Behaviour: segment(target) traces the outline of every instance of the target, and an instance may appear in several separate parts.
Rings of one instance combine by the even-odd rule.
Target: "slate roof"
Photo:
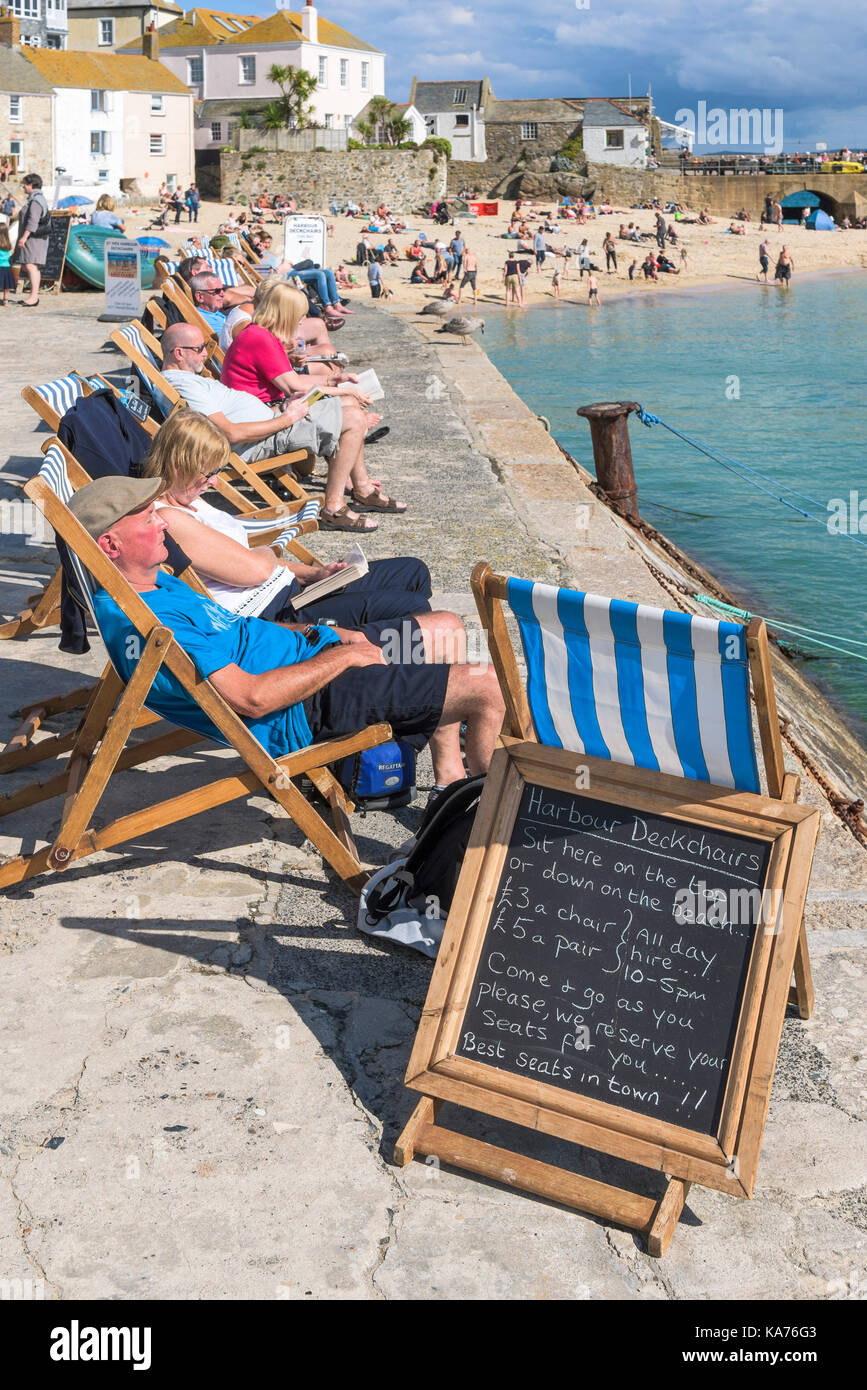
[[[545,122],[558,121],[571,122],[574,126],[580,122],[584,101],[565,98],[548,98],[505,100],[491,98],[486,105],[484,115],[485,123],[521,123],[529,121]]]
[[[639,127],[644,128],[644,123],[632,116],[629,112],[606,99],[591,99],[585,99],[583,123],[585,127]]]
[[[472,105],[481,106],[482,81],[457,80],[450,82],[416,82],[413,103],[421,115],[468,110]],[[455,104],[454,99],[455,92],[466,90],[467,95],[465,101]]]
[[[20,50],[26,61],[36,69],[51,87],[95,89],[165,93],[189,94],[189,88],[162,64],[143,57],[135,57],[112,53],[80,52],[27,47]]]

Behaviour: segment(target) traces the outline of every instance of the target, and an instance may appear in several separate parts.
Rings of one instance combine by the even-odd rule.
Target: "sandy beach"
[[[803,273],[834,269],[867,269],[867,230],[821,232],[787,224],[782,233],[748,222],[743,237],[729,233],[729,219],[713,217],[709,226],[677,223],[678,245],[667,247],[667,255],[679,267],[681,245],[687,249],[688,261],[678,274],[661,274],[656,282],[639,277],[641,262],[656,243],[646,238],[640,245],[617,240],[620,224],[637,224],[641,232],[651,233],[655,225],[654,211],[622,208],[589,219],[584,226],[561,220],[559,233],[545,234],[548,244],[557,250],[576,248],[586,236],[597,275],[602,306],[610,294],[640,294],[684,287],[755,283],[759,268],[758,249],[767,234],[771,256],[771,280],[778,251],[786,244],[794,258],[794,285]],[[392,237],[401,253],[422,230],[431,241],[441,238],[447,244],[458,228],[479,262],[478,304],[486,308],[503,307],[503,268],[507,255],[517,249],[518,242],[504,238],[515,203],[500,200],[498,216],[457,220],[454,227],[439,227],[429,218],[406,214],[408,231]],[[525,305],[553,304],[552,279],[556,268],[561,270],[561,303],[587,305],[586,275],[582,283],[574,257],[563,279],[564,257],[549,255],[540,272],[532,264],[525,285]],[[362,218],[331,217],[325,209],[300,209],[327,213],[329,264],[333,268],[342,263],[357,282],[348,296],[370,298],[365,270],[353,265],[356,246],[367,224]],[[383,268],[383,283],[394,295],[394,304],[422,304],[442,292],[439,286],[409,284],[410,261]],[[213,235],[230,210],[228,205],[205,201],[201,206],[198,225],[191,228],[186,220],[159,233],[176,251],[192,230]],[[154,215],[150,208],[139,211],[123,210],[129,234],[141,235]],[[617,243],[617,270],[606,274],[602,242],[609,231]],[[531,234],[540,223],[537,214],[552,210],[548,204],[525,205]],[[281,244],[281,227],[269,224],[276,252]],[[388,234],[367,233],[371,245],[385,244]],[[637,260],[635,281],[628,281],[628,267]],[[465,289],[462,307],[473,306]],[[433,254],[428,253],[427,268],[432,270]],[[522,253],[520,259],[533,261],[532,254]]]

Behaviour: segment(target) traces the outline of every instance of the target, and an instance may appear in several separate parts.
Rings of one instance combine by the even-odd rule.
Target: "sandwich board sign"
[[[284,225],[284,259],[295,264],[309,259],[320,266],[326,265],[326,222],[323,216],[290,215],[286,217]]]
[[[636,1229],[646,1237],[649,1253],[661,1256],[671,1239],[691,1182],[737,1196],[752,1195],[819,820],[817,809],[603,760],[508,737],[493,758],[444,934],[405,1081],[423,1097],[395,1147],[401,1165],[420,1153]],[[436,1125],[435,1113],[445,1101],[661,1172],[669,1179],[659,1199],[635,1193]]]
[[[101,316],[104,321],[127,321],[139,316],[141,304],[141,272],[140,261],[141,249],[136,241],[124,238],[107,238],[104,244],[105,313]]]

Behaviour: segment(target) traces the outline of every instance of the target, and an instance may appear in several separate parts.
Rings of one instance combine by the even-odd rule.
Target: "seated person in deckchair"
[[[210,312],[216,311],[223,315],[236,306],[249,303],[253,296],[253,289],[250,285],[224,286],[205,257],[186,257],[177,266],[175,274],[191,287],[193,278],[206,273],[222,286],[223,292],[218,306],[212,299],[206,306]],[[194,294],[194,303],[203,311]]]
[[[295,352],[288,354],[296,370],[306,365],[311,385],[321,380],[334,386],[342,380],[342,368],[348,363],[346,355],[335,351],[322,318],[312,318],[306,314],[299,322]],[[254,312],[259,307],[266,292],[271,289],[273,281],[262,281],[255,289],[252,301],[235,307],[226,316],[219,337],[219,346],[227,352],[240,331],[250,323]],[[330,357],[335,360],[331,363],[307,363],[307,357]],[[297,345],[302,339],[304,344],[303,351]]]
[[[376,529],[377,522],[346,507],[345,490],[351,479],[354,503],[386,511],[391,500],[376,492],[365,467],[364,438],[369,428],[380,423],[381,416],[366,413],[363,397],[346,395],[341,388],[317,387],[326,394],[311,407],[302,396],[270,406],[264,398],[201,375],[207,349],[201,330],[187,323],[171,325],[162,336],[163,374],[190,407],[213,419],[246,462],[253,463],[303,448],[328,460],[328,474],[320,525],[325,529],[368,531]],[[305,381],[293,373],[286,358],[284,370],[277,371],[272,396],[297,389],[295,383]],[[281,333],[291,343],[298,325],[289,318]],[[405,510],[405,504],[394,503],[393,510]]]
[[[242,718],[270,755],[277,756],[387,720],[397,736],[421,747],[430,740],[436,784],[445,785],[465,777],[460,745],[460,725],[466,723],[465,758],[470,774],[486,773],[501,727],[505,710],[493,665],[421,663],[402,648],[399,662],[387,664],[382,649],[364,638],[343,643],[331,628],[312,625],[301,631],[234,614],[158,568],[166,560],[165,523],[153,504],[163,485],[159,480],[107,477],[87,484],[71,499],[70,510],[191,658],[198,671]],[[110,658],[124,679],[130,679],[143,648],[138,630],[103,589],[97,588],[93,601]],[[156,675],[147,704],[163,717],[210,737],[219,736],[209,719],[164,666]]]
[[[367,625],[387,625],[392,629],[410,617],[441,660],[464,660],[466,646],[463,625],[452,612],[430,612],[431,580],[426,564],[412,557],[370,561],[368,573],[341,591],[309,603],[298,615],[288,602],[310,584],[340,571],[342,563],[317,566],[301,563],[288,554],[279,558],[267,544],[251,548],[243,522],[206,502],[203,495],[230,459],[230,447],[222,431],[206,417],[183,408],[175,412],[156,434],[144,465],[144,476],[162,479],[165,489],[155,503],[167,527],[216,600],[231,611],[291,624],[336,621],[345,640],[356,640],[342,629],[362,629],[374,640]]]

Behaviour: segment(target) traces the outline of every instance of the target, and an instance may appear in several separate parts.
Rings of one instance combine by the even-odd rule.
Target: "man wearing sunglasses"
[[[218,337],[224,325],[226,315],[225,302],[226,288],[215,273],[207,271],[194,275],[189,282],[195,307]]]

